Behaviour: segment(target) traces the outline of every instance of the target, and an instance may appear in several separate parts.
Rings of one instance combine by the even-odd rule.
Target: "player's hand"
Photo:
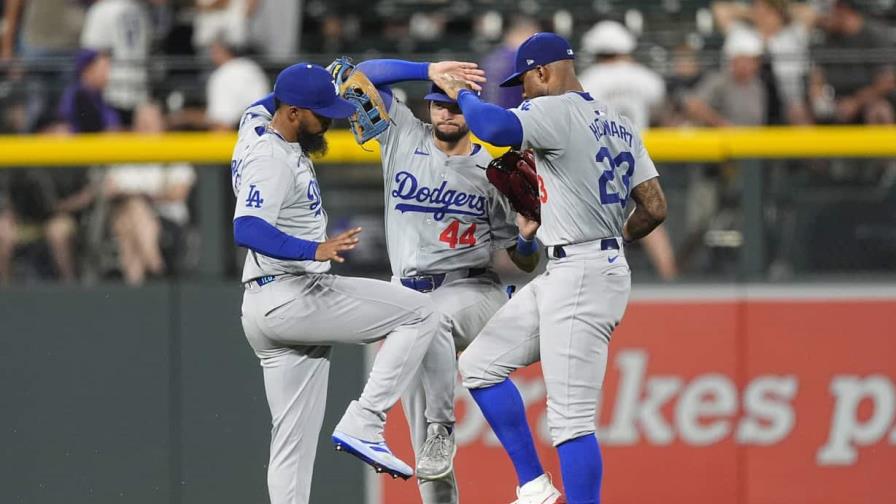
[[[464,81],[475,91],[481,91],[480,84],[486,82],[485,70],[479,69],[477,63],[453,61],[443,61],[429,64],[428,74],[429,78],[434,81],[439,74],[450,74]]]
[[[358,234],[362,231],[362,227],[356,227],[340,234],[333,238],[319,244],[316,251],[315,258],[316,261],[324,262],[332,260],[341,263],[346,260],[340,256],[341,252],[353,250],[359,241]]]
[[[433,75],[432,81],[440,88],[452,99],[456,101],[459,91],[463,89],[481,90],[481,86],[476,85],[476,87],[464,79],[453,74],[445,73]]]
[[[516,221],[520,234],[525,240],[531,240],[535,237],[536,233],[540,226],[539,221],[531,220],[521,214],[517,214]]]

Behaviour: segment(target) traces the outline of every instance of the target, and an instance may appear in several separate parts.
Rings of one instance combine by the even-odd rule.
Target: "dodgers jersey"
[[[515,222],[515,214],[506,198],[487,180],[484,169],[492,159],[491,155],[478,144],[474,144],[472,154],[467,156],[448,156],[436,147],[433,137],[433,126],[417,119],[408,108],[395,97],[389,111],[393,124],[379,136],[385,183],[385,219],[387,246],[393,275],[403,277],[490,266],[492,251],[513,246],[518,232]]]
[[[323,207],[319,187],[311,160],[303,152],[300,144],[287,142],[279,134],[267,128],[272,116],[263,105],[255,105],[246,110],[240,122],[238,140],[233,153],[231,165],[232,184],[236,199],[234,218],[249,216],[261,218],[281,231],[294,237],[317,242],[326,241],[327,215]],[[330,270],[330,262],[284,260],[272,258],[250,250],[246,258],[242,278],[244,282],[261,276],[282,274],[321,273]]]
[[[520,120],[523,130],[523,147],[534,149],[538,174],[542,224],[537,233],[539,240],[546,246],[570,244],[622,236],[622,228],[626,217],[625,207],[632,188],[659,175],[638,133],[629,120],[595,100],[588,93],[568,92],[562,95],[538,97],[524,102],[516,109],[510,109]]]

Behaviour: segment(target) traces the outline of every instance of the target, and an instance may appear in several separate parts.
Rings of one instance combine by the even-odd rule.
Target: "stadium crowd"
[[[619,6],[610,1],[586,2],[572,10],[523,2],[521,11],[486,9],[461,17],[445,2],[431,2],[418,11],[408,2],[306,2],[280,0],[4,0],[0,36],[0,133],[62,135],[91,132],[134,131],[150,135],[172,130],[233,130],[244,108],[270,90],[271,76],[296,55],[321,63],[342,52],[362,58],[394,54],[410,59],[441,54],[474,58],[485,68],[491,84],[500,82],[510,67],[517,44],[538,30],[555,30],[576,42],[581,81],[587,91],[625,112],[639,127],[695,125],[717,127],[780,124],[893,124],[896,101],[896,27],[891,18],[870,15],[876,6],[854,0],[838,0],[801,3],[778,0],[688,3],[690,10],[677,13],[676,30],[654,29],[650,10]],[[196,174],[192,166],[183,164],[0,170],[0,283],[56,278],[69,282],[119,275],[131,285],[189,270],[190,249],[196,241],[190,210]],[[699,232],[717,212],[727,178],[725,166],[693,169],[688,187],[689,228]],[[674,279],[686,258],[676,257],[662,231],[646,249],[661,279]],[[508,108],[520,104],[519,91],[486,86],[484,97]]]

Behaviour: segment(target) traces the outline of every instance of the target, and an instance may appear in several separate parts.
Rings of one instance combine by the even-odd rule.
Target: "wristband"
[[[527,240],[518,234],[516,248],[516,253],[520,256],[527,257],[525,256],[530,256],[537,252],[538,248],[538,245],[535,239]]]

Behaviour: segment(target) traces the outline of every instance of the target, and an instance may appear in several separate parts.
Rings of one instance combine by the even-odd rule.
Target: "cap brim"
[[[503,81],[498,87],[512,87],[522,85],[522,76],[528,69],[521,72],[517,72],[513,74]]]
[[[356,107],[350,102],[344,99],[337,97],[336,101],[329,106],[311,109],[314,113],[332,119],[342,119],[352,116],[356,111]]]
[[[424,98],[424,100],[439,102],[444,103],[450,103],[452,104],[457,103],[456,100],[451,99],[448,95],[441,93],[428,93]]]

